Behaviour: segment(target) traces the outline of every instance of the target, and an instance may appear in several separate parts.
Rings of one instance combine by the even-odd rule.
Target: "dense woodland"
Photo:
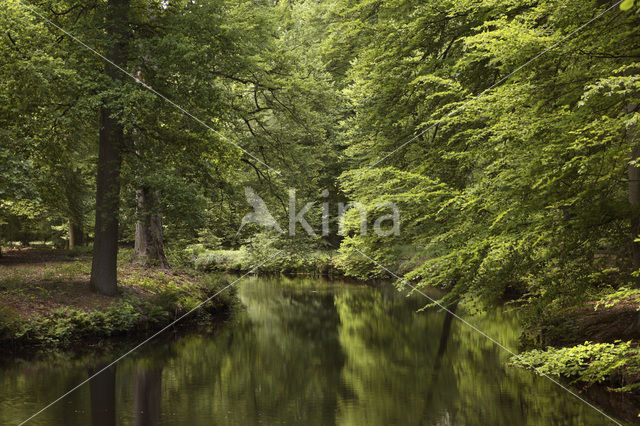
[[[588,290],[629,284],[640,265],[640,245],[634,242],[640,225],[640,173],[634,168],[637,145],[639,42],[637,12],[615,8],[586,26],[580,27],[612,5],[600,2],[413,2],[409,1],[193,2],[40,2],[33,10],[14,0],[1,12],[3,26],[1,184],[2,241],[53,241],[60,246],[95,245],[94,269],[104,271],[104,288],[112,287],[116,245],[144,241],[142,255],[162,259],[163,244],[176,249],[200,242],[212,247],[236,248],[256,238],[277,238],[250,225],[235,235],[247,210],[244,187],[251,187],[267,201],[276,216],[286,221],[289,188],[295,188],[299,203],[321,200],[321,191],[329,190],[329,199],[357,201],[373,207],[380,201],[393,201],[402,208],[401,234],[392,238],[358,234],[347,213],[345,239],[337,235],[293,239],[309,249],[340,248],[342,265],[349,273],[365,277],[383,273],[352,250],[359,249],[422,285],[499,295],[509,292],[553,299],[581,295]],[[278,245],[293,244],[287,235]]]
[[[634,1],[570,0],[420,0],[175,0],[40,0],[33,2],[3,0],[0,17],[0,241],[5,251],[39,242],[92,255],[90,286],[104,295],[118,294],[118,248],[134,248],[134,259],[150,268],[170,268],[207,258],[226,263],[234,253],[243,252],[247,263],[233,268],[246,271],[278,250],[284,250],[277,267],[326,255],[331,267],[343,274],[365,280],[390,277],[386,268],[420,289],[436,287],[445,291],[442,302],[454,308],[460,299],[515,303],[524,308],[531,329],[528,344],[554,343],[539,333],[540,321],[565,315],[567,307],[630,304],[633,316],[640,296],[640,9]],[[237,232],[251,207],[246,200],[246,187],[260,195],[279,224],[289,223],[289,190],[295,188],[297,212],[307,201],[316,203],[306,216],[316,235],[299,232],[292,236],[249,223]],[[402,214],[399,234],[361,233],[357,208],[349,210],[340,224],[335,210],[340,202],[360,203],[367,207],[371,227],[376,216],[387,213],[379,204],[393,202]],[[621,356],[627,356],[636,344],[621,348],[616,339],[639,335],[637,329],[600,339]],[[321,232],[322,202],[331,208],[330,232]],[[536,351],[524,366],[541,362]],[[579,336],[572,345],[599,338]]]

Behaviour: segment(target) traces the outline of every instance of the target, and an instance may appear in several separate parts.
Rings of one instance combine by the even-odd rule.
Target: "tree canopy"
[[[309,250],[339,248],[339,265],[346,273],[367,279],[387,274],[358,253],[364,253],[419,285],[446,288],[451,298],[470,293],[498,299],[508,294],[551,300],[576,297],[595,289],[635,285],[634,271],[640,269],[640,174],[637,167],[640,48],[637,30],[640,17],[635,2],[482,0],[433,2],[406,0],[244,1],[46,1],[34,4],[8,0],[0,15],[3,29],[0,104],[0,228],[5,241],[54,240],[63,245],[73,227],[94,241],[95,185],[100,186],[98,137],[108,121],[122,130],[117,150],[122,159],[115,217],[120,223],[116,237],[120,244],[132,243],[143,212],[162,215],[163,241],[178,249],[194,244],[233,249],[264,239]],[[331,235],[295,237],[265,233],[252,225],[237,231],[249,208],[244,195],[248,186],[263,198],[277,221],[285,223],[289,216],[289,188],[295,188],[297,204],[329,202],[334,217],[337,202],[357,202],[367,207],[371,223],[390,201],[401,209],[401,226],[398,235],[361,234],[357,208],[345,213],[345,235],[337,235],[338,220],[331,221]],[[125,22],[110,20],[110,9],[125,4]],[[319,231],[321,211],[308,211],[308,221]],[[155,202],[143,207],[136,193],[145,189]],[[109,63],[115,45],[120,47],[119,63]]]

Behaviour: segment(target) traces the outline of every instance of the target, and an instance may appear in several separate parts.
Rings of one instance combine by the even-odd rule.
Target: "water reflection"
[[[116,422],[116,400],[115,391],[116,375],[115,373],[117,365],[108,368],[100,372],[107,364],[102,364],[93,369],[89,369],[88,376],[90,377],[99,372],[89,383],[91,407],[91,422],[92,426],[115,426]]]
[[[33,420],[33,424],[153,425],[158,424],[221,425],[267,424],[344,425],[440,425],[531,425],[604,424],[600,415],[554,385],[527,372],[504,367],[507,357],[499,348],[446,313],[433,311],[416,312],[425,302],[419,298],[407,298],[388,287],[374,288],[306,279],[277,279],[251,279],[240,286],[239,295],[247,310],[213,336],[191,335],[170,343],[159,341],[101,374],[95,380]],[[85,378],[92,359],[69,359],[52,366],[50,361],[22,363],[0,371],[0,424],[15,424]],[[508,346],[515,347],[519,333],[515,317],[495,311],[469,317],[476,325]],[[465,306],[458,306],[457,313],[469,316]]]
[[[144,367],[138,366],[134,374],[134,424],[137,426],[151,426],[159,424],[161,409],[161,395],[162,367]]]

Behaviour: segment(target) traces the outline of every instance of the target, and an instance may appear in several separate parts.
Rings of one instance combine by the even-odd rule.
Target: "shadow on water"
[[[545,379],[524,371],[507,367],[508,354],[454,318],[452,314],[435,310],[419,311],[425,299],[406,297],[388,286],[362,286],[304,278],[250,278],[239,286],[239,296],[246,308],[231,323],[213,335],[192,334],[175,341],[156,341],[97,376],[94,380],[35,418],[31,424],[52,425],[188,425],[291,424],[318,425],[574,425],[607,424],[603,416]],[[60,357],[54,362],[33,360],[15,363],[0,370],[0,424],[16,424],[105,365],[86,357]],[[517,318],[500,310],[470,314],[468,307],[462,304],[451,308],[508,347],[515,348],[520,331]]]

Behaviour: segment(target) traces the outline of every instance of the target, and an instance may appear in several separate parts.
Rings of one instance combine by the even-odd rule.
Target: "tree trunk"
[[[76,235],[75,230],[76,226],[73,221],[69,218],[68,225],[68,231],[69,235],[68,242],[68,249],[71,250],[76,246]]]
[[[116,121],[109,117],[110,112],[107,108],[103,108],[101,115],[100,147],[98,161],[96,207],[95,234],[91,275],[91,285],[94,290],[105,295],[115,295],[117,291],[117,252],[119,200],[120,184],[119,178],[121,162],[120,146],[122,135],[122,129]]]
[[[107,295],[115,295],[117,291],[117,251],[120,180],[120,168],[122,160],[121,152],[124,136],[123,128],[114,116],[118,113],[108,104],[103,104],[100,117],[100,134],[97,179],[95,234],[91,278],[91,285],[94,291]],[[108,59],[119,66],[126,67],[126,59],[125,52],[128,40],[128,15],[130,5],[129,0],[109,0],[107,6],[106,23],[106,33],[111,36],[110,46],[107,52]],[[110,64],[105,64],[105,72],[115,83],[122,79],[122,73]]]
[[[160,197],[159,191],[152,191],[148,186],[144,185],[136,191],[137,211],[138,219],[136,223],[134,259],[145,264],[147,266],[157,265],[163,268],[170,268],[164,252],[163,240],[162,219],[159,205]]]
[[[632,211],[631,221],[632,251],[633,266],[636,270],[640,268],[640,243],[635,241],[640,235],[640,164],[630,164],[628,168],[629,192],[628,190],[629,200]],[[636,162],[640,157],[640,140],[638,140],[638,131],[637,127],[634,123],[627,128],[627,138],[628,142],[631,147],[631,161]],[[630,113],[636,111],[637,105],[627,104],[627,112]]]
[[[135,231],[134,252],[134,260],[140,260],[146,257],[147,247],[146,249],[148,227],[147,229],[144,224],[146,218],[144,214],[142,213],[144,209],[144,190],[138,189],[136,192],[136,212],[137,218]]]
[[[72,219],[69,219],[69,248],[70,250],[77,246],[84,245],[84,233],[82,227]]]
[[[67,203],[68,230],[69,234],[68,248],[72,249],[76,246],[84,244],[84,234],[83,225],[85,217],[85,209],[84,200],[85,196],[83,179],[80,170],[72,167],[65,171],[65,192],[64,196]]]

